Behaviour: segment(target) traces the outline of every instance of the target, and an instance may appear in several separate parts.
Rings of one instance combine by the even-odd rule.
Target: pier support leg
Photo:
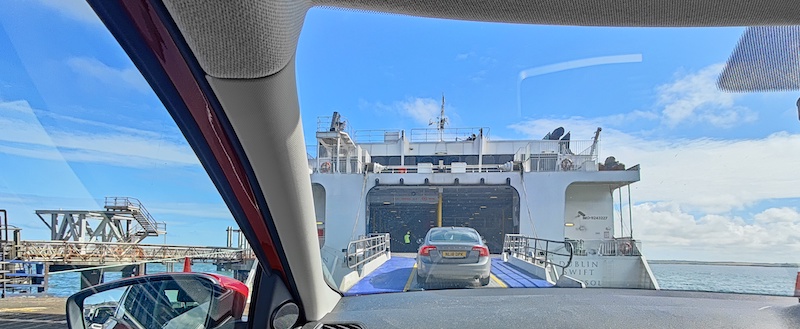
[[[49,284],[49,280],[50,264],[48,263],[44,263],[44,275],[42,285],[42,292],[47,292],[47,291]]]
[[[248,276],[250,271],[248,270],[234,270],[234,278],[239,281],[244,282],[246,282]]]
[[[103,271],[100,269],[95,269],[93,270],[89,270],[81,271],[81,289],[84,289],[88,287],[96,285],[101,283],[103,278]]]
[[[124,278],[143,275],[144,273],[144,264],[137,264],[135,265],[131,265],[125,266],[122,270],[122,277]]]

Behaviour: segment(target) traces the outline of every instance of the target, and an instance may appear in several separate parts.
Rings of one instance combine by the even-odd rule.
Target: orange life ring
[[[624,255],[630,255],[631,251],[632,251],[632,247],[631,243],[626,241],[621,244],[619,250],[620,248],[620,253]]]
[[[398,168],[398,173],[406,173],[407,171],[407,169],[405,168]]]
[[[564,158],[561,163],[561,167],[562,171],[567,171],[572,170],[573,166],[573,164],[571,160],[567,158]]]
[[[329,162],[325,162],[320,165],[320,172],[322,173],[326,173],[330,171],[331,169],[331,163]]]

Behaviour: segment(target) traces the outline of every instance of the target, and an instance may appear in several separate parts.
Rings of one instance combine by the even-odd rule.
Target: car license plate
[[[464,251],[443,251],[442,254],[443,257],[448,258],[462,258],[466,257],[466,252]]]

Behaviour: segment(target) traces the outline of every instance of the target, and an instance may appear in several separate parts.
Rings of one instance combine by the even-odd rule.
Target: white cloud
[[[710,214],[699,216],[689,214],[674,202],[635,204],[632,209],[634,224],[635,238],[642,241],[645,254],[652,259],[671,259],[762,262],[797,262],[800,251],[800,214],[795,207],[769,208],[748,218],[735,216]]]
[[[395,108],[399,110],[401,114],[405,115],[413,119],[418,123],[424,125],[428,125],[431,121],[435,121],[439,115],[441,110],[441,101],[430,98],[415,98],[395,103]],[[448,108],[448,113],[452,111],[452,108]]]
[[[654,259],[721,260],[763,262],[797,262],[800,251],[800,214],[794,204],[784,207],[775,207],[744,216],[749,208],[760,202],[800,199],[800,177],[796,173],[800,160],[800,133],[779,132],[759,138],[698,138],[692,139],[659,137],[659,130],[685,124],[708,125],[725,128],[756,120],[756,113],[736,103],[740,96],[719,92],[714,83],[723,65],[713,65],[693,73],[680,75],[673,82],[657,87],[657,111],[637,111],[594,118],[537,119],[520,122],[508,127],[533,139],[539,139],[556,127],[562,126],[571,131],[573,140],[589,140],[598,126],[602,128],[599,162],[612,155],[629,167],[636,164],[641,164],[641,181],[632,185],[633,207],[633,223],[636,238],[643,241],[645,254]],[[630,131],[631,127],[658,119],[663,125],[651,131]]]
[[[460,53],[456,55],[455,59],[458,60],[465,60],[476,55],[475,54],[474,52],[469,52],[467,53]]]
[[[132,88],[140,92],[149,92],[151,89],[139,71],[134,67],[120,69],[111,67],[93,58],[75,57],[67,60],[68,66],[74,71],[79,74],[86,75],[98,80],[103,83],[112,86],[117,86],[123,83],[123,86]]]
[[[641,201],[667,201],[676,202],[687,209],[715,213],[722,213],[741,208],[762,200],[777,198],[800,198],[800,177],[795,164],[800,164],[800,153],[792,151],[800,149],[800,135],[781,132],[757,139],[648,139],[612,128],[604,128],[601,134],[600,161],[611,155],[628,166],[641,164],[641,181],[632,185],[634,199]],[[525,134],[534,139],[539,139],[555,127],[562,126],[572,131],[572,140],[588,140],[593,136],[594,130],[608,122],[613,116],[595,119],[572,118],[568,119],[544,119],[524,121],[509,128]]]
[[[88,193],[81,184],[70,184],[76,182],[68,177],[61,176],[62,180],[61,184],[69,184],[72,194],[69,196],[51,196],[17,193],[9,193],[9,191],[14,191],[14,189],[9,189],[5,186],[0,186],[0,204],[9,211],[9,225],[22,228],[22,238],[26,240],[50,240],[49,229],[34,212],[38,210],[63,209],[86,209],[97,210],[101,209],[101,205],[98,201],[91,198]],[[54,192],[44,187],[42,190],[48,192]],[[60,174],[64,174],[63,170]]]
[[[655,106],[658,110],[650,111],[637,110],[630,112],[588,119],[581,117],[574,117],[567,119],[543,119],[515,124],[512,128],[523,128],[522,125],[539,124],[543,127],[535,127],[535,130],[547,132],[554,128],[553,124],[557,123],[601,125],[605,127],[613,127],[622,128],[638,121],[643,120],[651,121],[658,120],[666,126],[672,128],[682,124],[705,124],[722,128],[728,128],[757,120],[757,113],[748,108],[734,103],[742,95],[718,91],[716,84],[716,79],[725,64],[715,64],[702,69],[697,72],[686,74],[678,74],[675,81],[656,87],[657,99]],[[526,131],[534,130],[525,128]]]
[[[717,90],[716,81],[725,64],[715,64],[704,68],[697,72],[678,76],[675,81],[657,87],[658,106],[663,106],[662,113],[664,123],[671,127],[684,123],[704,123],[719,127],[728,128],[746,122],[751,122],[757,120],[757,113],[745,107],[736,105],[735,100],[740,96],[732,93],[727,93]]]
[[[159,215],[177,215],[185,218],[194,219],[198,218],[219,219],[233,221],[233,217],[226,205],[223,203],[212,204],[206,203],[148,203],[147,207],[149,211],[155,218]]]
[[[105,130],[115,130],[129,134],[147,136],[155,138],[161,138],[164,134],[157,132],[144,130],[122,126],[118,124],[113,124],[77,118],[46,111],[36,111],[36,115],[40,117],[46,117],[63,122],[70,122],[79,124],[83,126],[91,126],[101,128]]]
[[[52,128],[45,128],[39,121],[33,109],[24,101],[0,102],[0,128],[4,133],[0,135],[0,152],[28,157],[48,160],[99,163],[129,167],[143,167],[157,165],[166,165],[191,166],[199,164],[197,157],[179,136],[170,136],[128,128],[119,130],[102,123],[93,124],[107,128],[90,132]]]
[[[102,23],[98,17],[86,1],[82,0],[39,0],[38,2],[42,5],[58,12],[65,17],[85,23],[101,25]]]
[[[481,70],[475,73],[470,76],[469,75],[469,80],[475,83],[478,83],[484,81],[488,73],[488,70]]]

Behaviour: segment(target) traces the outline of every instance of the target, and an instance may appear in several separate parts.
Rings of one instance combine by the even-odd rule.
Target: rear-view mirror
[[[227,327],[232,328],[235,322],[241,319],[247,298],[248,290],[244,284],[231,278],[217,275],[193,273],[170,273],[128,278],[95,286],[82,290],[67,299],[67,321],[70,328],[124,328],[139,329],[162,328],[190,328],[194,329]]]

